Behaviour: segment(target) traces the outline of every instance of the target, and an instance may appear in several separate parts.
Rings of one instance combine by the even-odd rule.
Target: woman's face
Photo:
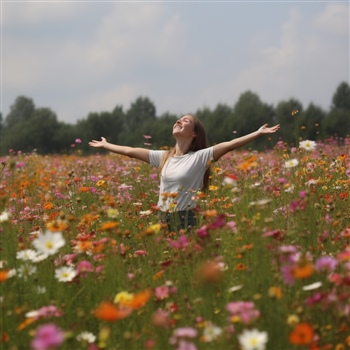
[[[194,138],[196,135],[194,131],[195,123],[193,116],[189,115],[184,116],[178,120],[176,122],[173,127],[173,135],[176,136]]]

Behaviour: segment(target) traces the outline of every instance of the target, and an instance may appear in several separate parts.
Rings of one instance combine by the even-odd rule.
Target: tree
[[[241,136],[250,133],[255,130],[259,127],[266,123],[270,125],[275,124],[274,115],[274,108],[270,105],[263,103],[260,99],[258,95],[250,91],[248,91],[240,95],[239,99],[235,105],[233,109],[233,116],[230,130],[236,130],[238,134],[237,136]],[[252,148],[256,147],[260,149],[265,141],[264,138],[259,138],[253,142],[250,146]]]
[[[302,131],[301,129],[300,134],[304,140],[308,139],[313,140],[320,137],[319,132],[321,124],[322,125],[325,118],[326,114],[321,108],[316,106],[312,102],[308,107],[301,115],[301,122],[300,120]]]
[[[302,111],[302,103],[295,99],[291,99],[287,101],[281,101],[277,106],[275,110],[276,116],[275,114],[276,122],[280,124],[282,128],[278,131],[280,138],[285,142],[291,144],[298,145],[299,139],[298,141],[300,131],[301,123],[300,118]]]
[[[29,119],[34,111],[35,110],[35,106],[32,100],[33,99],[28,98],[24,96],[20,96],[18,97],[17,97],[14,104],[10,107],[10,111],[6,118],[5,123],[6,126],[10,128],[17,124],[25,121]]]
[[[337,136],[341,138],[345,137],[350,135],[350,88],[348,83],[342,82],[337,88],[333,96],[332,101],[332,106],[330,111],[325,119],[325,136]]]

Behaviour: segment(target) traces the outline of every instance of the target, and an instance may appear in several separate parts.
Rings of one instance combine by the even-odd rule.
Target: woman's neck
[[[181,156],[186,154],[189,152],[192,141],[192,139],[190,140],[177,140],[177,142],[175,146],[175,151],[174,155],[177,156]]]

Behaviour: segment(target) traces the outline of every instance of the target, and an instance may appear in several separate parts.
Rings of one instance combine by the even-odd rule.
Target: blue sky
[[[89,112],[112,111],[116,105],[122,105],[125,111],[138,96],[147,96],[154,102],[158,115],[168,111],[179,115],[192,112],[204,107],[214,108],[219,102],[234,106],[242,92],[250,90],[258,94],[262,101],[274,105],[281,101],[296,97],[306,108],[310,101],[327,110],[337,86],[343,81],[349,82],[349,1],[136,1],[30,1],[2,0],[1,7],[1,111],[6,117],[17,96],[22,95],[32,98],[37,107],[49,107],[56,113],[59,120],[71,123],[87,117]]]

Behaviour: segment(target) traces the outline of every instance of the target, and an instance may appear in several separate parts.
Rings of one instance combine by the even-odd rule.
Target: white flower
[[[37,253],[37,252],[31,249],[26,249],[17,252],[16,257],[17,259],[27,261],[31,261],[36,257]]]
[[[79,341],[89,343],[94,343],[96,339],[96,337],[93,333],[85,331],[82,332],[75,338]]]
[[[302,141],[299,143],[299,147],[303,149],[308,151],[312,151],[316,149],[317,145],[315,141],[305,140],[306,141]]]
[[[10,212],[5,211],[1,213],[0,216],[0,223],[2,223],[9,220],[11,216]]]
[[[228,292],[235,292],[243,288],[243,285],[237,285],[235,286],[234,286],[228,289]]]
[[[243,350],[264,350],[268,339],[268,335],[267,332],[260,332],[259,330],[255,329],[249,330],[245,329],[238,337],[239,342]]]
[[[63,282],[68,282],[72,281],[77,274],[74,268],[70,266],[64,266],[55,270],[55,276],[58,281]]]
[[[317,282],[310,284],[303,287],[302,289],[305,291],[309,291],[317,289],[321,287],[322,286],[322,282]]]
[[[299,163],[299,161],[298,160],[294,158],[295,159],[291,159],[285,162],[284,167],[287,168],[291,168],[296,167]]]
[[[26,263],[22,265],[17,269],[17,272],[18,276],[26,280],[28,277],[29,276],[33,274],[37,271],[37,268],[34,266],[28,263]]]
[[[55,232],[47,231],[43,234],[39,234],[37,238],[33,241],[33,245],[39,252],[44,254],[51,255],[55,254],[58,250],[60,248],[64,246],[65,242],[61,232]]]
[[[208,324],[207,324],[203,331],[204,338],[205,342],[210,342],[214,340],[219,337],[222,333],[223,332],[221,328],[210,323]]]

